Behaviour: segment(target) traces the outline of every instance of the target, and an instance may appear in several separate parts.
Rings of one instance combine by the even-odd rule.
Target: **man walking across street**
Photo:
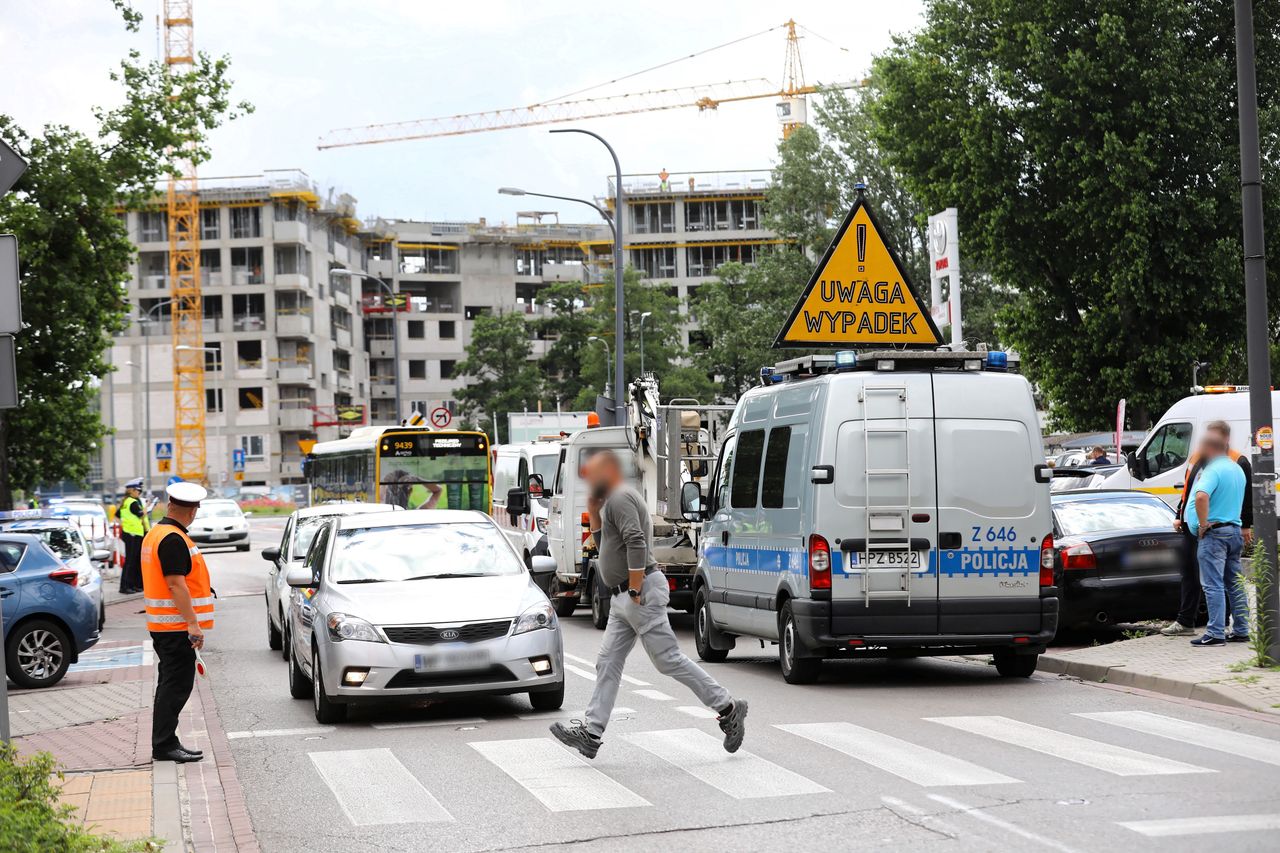
[[[1244,543],[1241,522],[1241,511],[1247,484],[1241,467],[1228,456],[1229,445],[1221,430],[1206,430],[1199,447],[1199,455],[1205,462],[1191,489],[1191,498],[1184,510],[1183,521],[1198,541],[1197,551],[1200,569],[1200,579],[1209,613],[1209,621],[1203,634],[1190,642],[1198,647],[1223,645],[1226,641],[1225,628],[1228,600],[1233,619],[1233,640],[1248,638],[1248,607],[1246,595],[1240,584],[1240,561]]]
[[[147,627],[158,659],[158,670],[153,713],[152,750],[153,760],[182,762],[199,761],[204,753],[182,746],[177,734],[179,716],[191,693],[196,673],[196,651],[203,646],[205,631],[213,627],[214,599],[206,563],[195,544],[188,536],[187,529],[207,491],[196,483],[177,482],[167,486],[168,508],[165,518],[149,531],[142,544],[142,576]]]
[[[658,569],[651,550],[652,524],[643,496],[625,482],[620,460],[611,450],[594,455],[586,464],[586,479],[590,489],[588,504],[591,531],[599,549],[599,574],[611,597],[610,614],[596,664],[597,679],[584,722],[574,720],[571,725],[553,724],[550,729],[557,739],[591,759],[597,754],[617,696],[626,657],[639,639],[658,671],[676,679],[691,689],[704,705],[718,712],[726,751],[735,753],[742,744],[748,707],[746,700],[734,698],[680,650],[667,615],[669,588],[665,575]]]
[[[1192,494],[1192,487],[1201,471],[1209,460],[1194,452],[1187,462],[1182,494],[1177,509],[1175,529],[1183,533],[1186,539],[1181,574],[1179,611],[1174,621],[1160,631],[1168,636],[1190,635],[1194,633],[1202,595],[1197,540],[1182,520]],[[1241,531],[1245,548],[1252,542],[1253,513],[1251,492],[1247,486],[1252,480],[1252,468],[1247,456],[1229,448],[1226,454],[1242,469],[1246,484],[1241,509]],[[1210,422],[1205,428],[1207,433],[1216,433],[1229,447],[1230,427],[1224,420]]]
[[[125,560],[120,579],[120,592],[124,594],[142,592],[141,550],[144,537],[151,527],[147,510],[140,497],[144,479],[140,477],[129,481],[125,485],[126,495],[118,510],[125,550]]]

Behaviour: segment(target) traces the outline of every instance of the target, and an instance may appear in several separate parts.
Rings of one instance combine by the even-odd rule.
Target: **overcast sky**
[[[776,26],[790,16],[806,28],[801,45],[807,83],[859,80],[894,35],[920,26],[921,0],[794,0],[786,5],[758,0],[726,2],[580,2],[576,0],[483,0],[474,4],[428,0],[195,0],[197,49],[231,56],[236,96],[254,103],[257,113],[218,130],[213,138],[215,157],[200,170],[206,176],[259,174],[265,169],[302,168],[324,189],[333,186],[358,198],[360,214],[405,218],[514,220],[515,211],[558,204],[498,196],[495,189],[508,185],[563,195],[603,195],[611,165],[603,148],[589,138],[547,134],[546,126],[318,152],[315,141],[331,128],[515,107],[554,98]],[[0,78],[8,83],[1,107],[31,131],[47,121],[90,127],[90,106],[115,103],[121,95],[106,75],[131,46],[155,57],[157,0],[132,0],[147,19],[139,35],[127,34],[108,0],[6,0],[0,31]],[[772,100],[761,98],[701,114],[693,108],[579,122],[609,139],[618,151],[625,174],[767,168],[773,163],[779,131]],[[781,83],[785,34],[777,29],[738,45],[583,94],[587,97],[693,84],[759,78]],[[590,221],[589,211],[562,203],[563,221]]]

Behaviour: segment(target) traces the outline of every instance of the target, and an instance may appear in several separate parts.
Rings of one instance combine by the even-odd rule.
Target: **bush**
[[[43,751],[28,759],[21,758],[13,745],[0,744],[0,849],[6,853],[138,853],[159,849],[159,845],[147,840],[123,842],[97,836],[78,825],[74,817],[75,807],[58,804],[59,789],[53,782],[64,778],[52,755]]]

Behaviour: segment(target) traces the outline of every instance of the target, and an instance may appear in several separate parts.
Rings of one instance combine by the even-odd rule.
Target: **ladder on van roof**
[[[873,598],[900,598],[904,591],[910,606],[913,571],[908,556],[906,565],[884,568],[870,566],[871,554],[878,552],[910,552],[910,434],[906,385],[882,385],[867,383],[859,391],[858,400],[862,403],[865,473],[866,517],[866,553],[868,564],[860,567],[864,602],[868,607]],[[873,436],[882,438],[892,446],[886,449],[879,441],[876,449],[881,458],[897,464],[887,467],[875,467],[872,460]],[[897,589],[873,590],[873,576],[897,575]],[[883,416],[872,419],[869,411],[875,398],[884,400],[892,409]],[[887,497],[884,502],[876,503],[879,494]]]

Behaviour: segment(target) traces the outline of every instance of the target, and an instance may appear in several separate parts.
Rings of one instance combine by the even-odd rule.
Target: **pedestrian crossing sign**
[[[940,332],[909,279],[899,258],[887,239],[860,189],[858,197],[843,222],[774,343],[774,347],[936,346],[943,342]]]

